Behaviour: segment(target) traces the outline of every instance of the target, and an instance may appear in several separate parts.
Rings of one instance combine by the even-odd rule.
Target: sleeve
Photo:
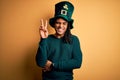
[[[40,43],[39,44],[39,45],[36,56],[36,62],[38,66],[43,67],[44,67],[47,61],[47,38],[45,39],[41,39]]]
[[[66,60],[57,62],[54,63],[54,68],[60,70],[66,71],[67,70],[72,70],[78,68],[80,68],[82,63],[82,53],[80,47],[80,43],[77,37],[76,36],[73,40],[73,44],[72,57],[70,60]]]

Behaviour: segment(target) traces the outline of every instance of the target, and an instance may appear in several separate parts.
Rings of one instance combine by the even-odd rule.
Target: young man
[[[52,18],[51,18],[49,22],[50,24],[55,30],[56,31],[55,34],[49,35],[48,36],[47,24],[47,20],[45,25],[43,24],[43,20],[41,20],[40,32],[41,40],[39,44],[39,46],[36,57],[36,61],[38,66],[42,67],[43,71],[42,76],[43,80],[73,80],[73,69],[79,68],[81,67],[82,59],[82,53],[80,48],[80,44],[78,38],[74,35],[72,35],[70,31],[73,27],[73,19],[71,19],[72,14],[74,9],[74,7],[70,2],[66,1],[62,1],[62,2],[56,4],[55,7],[55,16]]]

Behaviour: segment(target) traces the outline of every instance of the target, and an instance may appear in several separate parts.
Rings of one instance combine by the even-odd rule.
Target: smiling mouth
[[[59,31],[63,31],[63,29],[59,28],[60,29],[56,29]]]

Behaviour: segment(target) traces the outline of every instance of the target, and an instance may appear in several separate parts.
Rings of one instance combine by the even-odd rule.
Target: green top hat
[[[70,23],[71,27],[70,25],[70,29],[74,28],[73,27],[73,21],[75,20],[71,19],[74,8],[74,7],[70,2],[66,1],[64,1],[57,3],[55,6],[55,14],[53,18],[50,18],[49,22],[52,27],[53,27],[54,21],[58,18],[62,18]]]

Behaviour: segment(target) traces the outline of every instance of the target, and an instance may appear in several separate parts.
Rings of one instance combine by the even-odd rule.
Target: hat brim
[[[66,16],[62,15],[58,15],[54,17],[49,19],[49,24],[53,27],[54,27],[54,23],[57,18],[61,18],[67,21],[70,25],[70,29],[74,28],[73,27],[73,24],[74,20],[72,19],[68,19]]]

